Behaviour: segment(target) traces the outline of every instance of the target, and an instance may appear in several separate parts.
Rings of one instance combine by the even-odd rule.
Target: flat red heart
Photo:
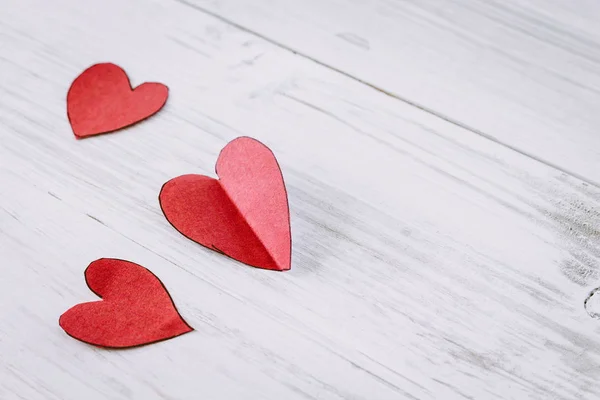
[[[168,87],[159,83],[145,83],[133,89],[124,70],[118,66],[110,63],[103,63],[91,66],[75,79],[70,88],[67,95],[67,109],[68,117],[74,133],[77,138],[82,138],[112,132],[144,120],[159,111],[165,105],[168,95]]]
[[[291,262],[291,240],[289,210],[286,191],[280,168],[271,150],[258,141],[247,137],[241,137],[229,143],[221,152],[217,160],[216,169],[219,180],[201,175],[185,175],[172,179],[163,185],[159,197],[161,208],[168,221],[183,235],[198,243],[251,266],[273,270],[289,270]]]
[[[148,344],[172,338],[194,330],[180,316],[168,292],[160,280],[151,272],[142,266],[123,260],[102,258],[91,263],[85,271],[86,282],[91,291],[104,300],[79,304],[66,311],[59,319],[59,324],[67,334],[81,341],[97,346],[113,348],[125,348]]]

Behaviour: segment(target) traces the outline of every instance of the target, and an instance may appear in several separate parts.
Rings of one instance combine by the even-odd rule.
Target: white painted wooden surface
[[[86,2],[71,0],[1,0],[0,27],[0,399],[597,399],[600,395],[600,323],[584,310],[585,297],[600,283],[600,188],[410,105],[181,2],[153,0]],[[167,179],[185,173],[211,174],[220,148],[239,135],[253,136],[269,145],[279,158],[288,187],[294,244],[292,271],[278,274],[246,267],[185,239],[169,226],[158,208],[158,190]],[[596,181],[599,169],[581,170],[581,165],[597,166],[597,115],[591,112],[596,93],[545,77],[536,108],[521,100],[532,93],[525,79],[507,89],[503,98],[493,88],[436,93],[433,84],[454,85],[451,60],[465,60],[440,46],[427,48],[410,47],[430,54],[432,69],[416,81],[431,79],[424,98],[435,109],[435,98],[457,109],[474,107],[473,93],[481,95],[475,111],[452,116],[469,125],[478,117],[508,138],[536,147],[540,157]],[[57,324],[59,314],[76,303],[96,299],[84,283],[83,272],[88,263],[100,257],[123,257],[148,267],[166,284],[182,315],[197,331],[169,341],[126,351],[104,351],[69,338]],[[65,96],[72,79],[91,63],[113,61],[126,69],[135,84],[158,80],[170,86],[170,100],[160,115],[119,133],[76,142],[66,119]],[[256,10],[241,1],[206,3],[218,10],[242,10],[245,23],[260,24],[279,43],[292,34],[297,45],[322,51],[326,41],[306,30],[294,36],[319,11],[312,1],[293,3],[297,17],[281,20],[290,1],[254,2]],[[576,1],[581,9],[578,25],[565,25],[565,33],[595,41],[591,20],[595,2]],[[583,76],[584,65],[550,57],[544,64],[595,86],[595,71]],[[399,81],[388,80],[397,64],[388,64],[379,56],[370,72],[393,91]],[[353,18],[366,25],[385,27],[366,11],[412,3],[372,2]],[[420,39],[448,45],[459,41],[426,24],[420,28]],[[557,0],[552,7],[524,9],[523,19],[542,14],[575,21],[575,14],[559,12]],[[338,2],[340,12],[328,15],[327,24],[342,23],[362,2]],[[543,61],[521,39],[522,59],[513,60],[515,69]],[[336,57],[355,61],[337,68],[367,68],[364,55],[340,52]],[[445,11],[463,17],[465,2],[448,2]],[[572,104],[577,113],[560,115],[556,112],[556,100]],[[470,74],[475,82],[486,76],[474,57]],[[502,42],[495,48],[513,52],[515,43]],[[506,128],[523,125],[525,133],[515,135]],[[524,20],[506,16],[517,29]],[[568,42],[565,53],[577,47],[577,42]],[[556,90],[572,101],[549,95]],[[418,72],[417,63],[404,72]],[[390,17],[404,18],[402,9]]]
[[[177,0],[196,8],[212,13],[366,83],[461,126],[587,180],[600,184],[600,48],[600,3],[594,0],[254,0]]]

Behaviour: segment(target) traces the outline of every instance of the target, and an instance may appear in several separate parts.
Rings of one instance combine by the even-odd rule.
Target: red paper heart
[[[91,66],[75,79],[70,88],[67,95],[67,114],[76,138],[83,138],[95,135],[112,132],[144,120],[159,111],[164,105],[168,96],[168,87],[159,83],[145,83],[133,89],[124,70],[118,66],[110,63],[104,63]]]
[[[79,304],[66,311],[59,319],[59,323],[66,333],[79,340],[97,346],[113,348],[123,348],[144,345],[172,338],[194,330],[180,316],[168,292],[160,280],[151,272],[142,266],[123,260],[103,258],[92,262],[85,271],[86,282],[91,291],[104,300]]]
[[[220,180],[201,175],[185,175],[172,179],[163,185],[159,197],[161,208],[168,221],[183,235],[198,243],[251,266],[273,270],[289,270],[291,262],[291,240],[289,210],[286,191],[280,168],[272,152],[264,145],[256,140],[246,137],[242,137],[230,142],[221,152],[216,163],[216,172]]]

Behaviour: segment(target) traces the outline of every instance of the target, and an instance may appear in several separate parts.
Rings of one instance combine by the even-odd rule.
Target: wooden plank
[[[0,17],[0,248],[0,398],[5,399],[318,399],[595,399],[599,398],[600,324],[585,313],[583,301],[599,281],[600,190],[345,77],[176,2],[107,0],[92,7],[76,0],[9,0]],[[275,273],[248,268],[188,241],[171,228],[158,209],[157,192],[167,179],[185,173],[211,174],[220,147],[238,135],[254,136],[269,145],[279,158],[289,190],[294,246],[292,271]],[[147,266],[165,282],[183,316],[197,331],[176,339],[128,351],[107,351],[88,346],[67,337],[57,324],[58,315],[74,304],[96,298],[84,285],[83,269],[98,257],[123,257]],[[124,132],[76,142],[65,116],[65,95],[71,80],[89,64],[108,60],[124,66],[136,85],[147,80],[168,83],[172,97],[161,114]]]
[[[498,0],[482,1],[474,0],[364,1],[342,0],[259,0],[255,1],[223,0],[177,0],[194,8],[217,15],[265,38],[423,109],[439,117],[591,182],[600,183],[600,41],[600,3],[592,0]]]

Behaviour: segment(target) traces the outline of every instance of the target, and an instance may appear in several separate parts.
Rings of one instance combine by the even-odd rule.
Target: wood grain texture
[[[135,399],[597,399],[600,394],[600,324],[584,309],[584,300],[600,281],[600,189],[427,113],[177,1],[105,1],[92,7],[76,0],[4,0],[0,24],[0,399]],[[191,242],[172,229],[158,208],[158,190],[167,179],[186,173],[212,174],[218,152],[228,141],[240,135],[253,136],[271,147],[281,164],[289,193],[293,241],[292,271],[279,273],[252,269]],[[179,338],[128,351],[107,351],[82,344],[65,335],[58,325],[58,316],[74,304],[95,299],[84,284],[83,271],[90,262],[101,257],[124,258],[148,267],[165,283],[183,317],[197,330]],[[171,99],[157,116],[122,132],[76,142],[66,119],[65,96],[71,81],[87,66],[104,60],[122,65],[136,85],[146,80],[167,83]],[[564,144],[566,160],[576,157]],[[515,100],[511,107],[521,111],[526,107]],[[594,150],[584,146],[581,160]]]
[[[195,8],[228,20],[285,47],[427,111],[443,119],[596,184],[600,185],[600,71],[600,3],[593,0],[422,0],[414,1],[386,0],[276,0],[241,1],[237,0],[178,0]]]

